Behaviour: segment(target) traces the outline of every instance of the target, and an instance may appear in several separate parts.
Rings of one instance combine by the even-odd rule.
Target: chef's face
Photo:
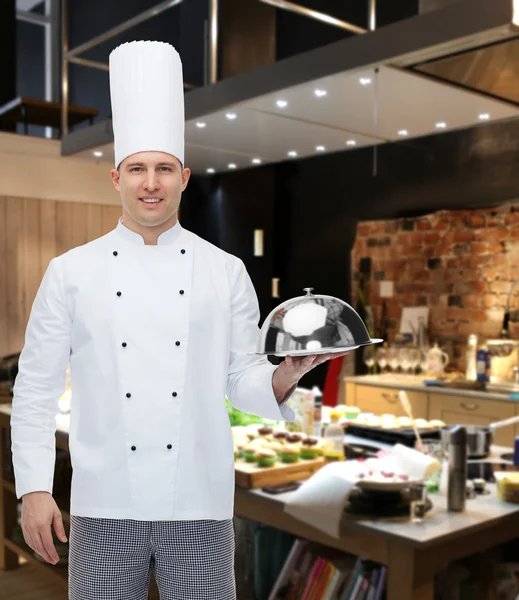
[[[190,175],[190,170],[182,167],[180,161],[172,155],[161,152],[150,151],[137,153],[128,157],[120,164],[118,169],[111,172],[112,179],[116,190],[120,192],[122,202],[124,223],[133,229],[152,228],[159,233],[167,229],[176,223],[182,193],[186,188]]]

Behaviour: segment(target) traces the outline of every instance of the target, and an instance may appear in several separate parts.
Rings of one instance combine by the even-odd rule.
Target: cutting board
[[[305,460],[301,459],[296,463],[288,464],[278,461],[273,467],[259,467],[257,463],[249,463],[240,458],[235,461],[235,482],[237,486],[248,489],[257,488],[296,481],[308,478],[316,471],[326,464],[324,457],[319,457],[311,460]]]

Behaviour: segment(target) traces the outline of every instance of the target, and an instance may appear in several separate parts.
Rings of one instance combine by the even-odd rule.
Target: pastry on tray
[[[412,428],[413,426],[413,422],[410,417],[404,416],[402,416],[398,418],[398,422],[401,428]]]
[[[273,441],[268,443],[265,447],[270,449],[279,454],[282,450],[284,446],[284,445],[277,441]]]
[[[299,461],[300,455],[300,447],[295,444],[286,444],[280,453],[280,458],[283,463],[294,463]]]
[[[302,441],[302,445],[300,455],[302,459],[316,459],[319,455],[319,451],[318,447],[319,441],[317,438],[309,437]]]
[[[271,467],[275,465],[277,459],[277,455],[275,451],[269,448],[263,448],[259,450],[256,453],[258,465],[260,467]]]
[[[258,435],[263,438],[267,439],[268,441],[272,441],[273,437],[273,428],[266,426],[258,428]]]
[[[289,434],[285,431],[277,430],[273,432],[273,439],[280,443],[284,443],[284,442]]]
[[[300,444],[306,436],[302,433],[298,432],[294,432],[289,434],[286,439],[286,442],[290,444]]]
[[[257,458],[257,451],[259,450],[258,446],[250,444],[244,448],[242,452],[244,458],[246,462],[256,462]]]

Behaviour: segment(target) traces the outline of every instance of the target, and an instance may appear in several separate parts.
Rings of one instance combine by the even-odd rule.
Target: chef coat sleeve
[[[25,343],[19,359],[19,370],[15,381],[11,422],[13,460],[17,497],[36,491],[52,492],[56,452],[55,447],[56,416],[59,409],[59,399],[66,387],[66,370],[70,355],[71,317],[65,298],[61,263],[56,259],[52,259],[43,278],[32,307],[25,336]]]
[[[293,421],[296,413],[285,403],[288,397],[279,405],[273,391],[272,380],[273,374],[277,367],[271,364],[266,357],[247,354],[255,351],[260,331],[258,325],[260,317],[259,305],[256,293],[249,275],[241,259],[236,259],[232,290],[232,305],[230,343],[230,356],[227,395],[232,405],[238,409],[267,419]]]

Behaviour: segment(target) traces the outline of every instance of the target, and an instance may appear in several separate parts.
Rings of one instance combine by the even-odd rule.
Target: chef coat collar
[[[127,228],[123,223],[123,217],[121,216],[118,221],[118,224],[116,228],[117,232],[127,241],[135,245],[145,245],[143,237],[139,234]],[[181,226],[178,220],[175,225],[158,236],[157,245],[164,245],[173,244],[179,237],[183,228]]]

